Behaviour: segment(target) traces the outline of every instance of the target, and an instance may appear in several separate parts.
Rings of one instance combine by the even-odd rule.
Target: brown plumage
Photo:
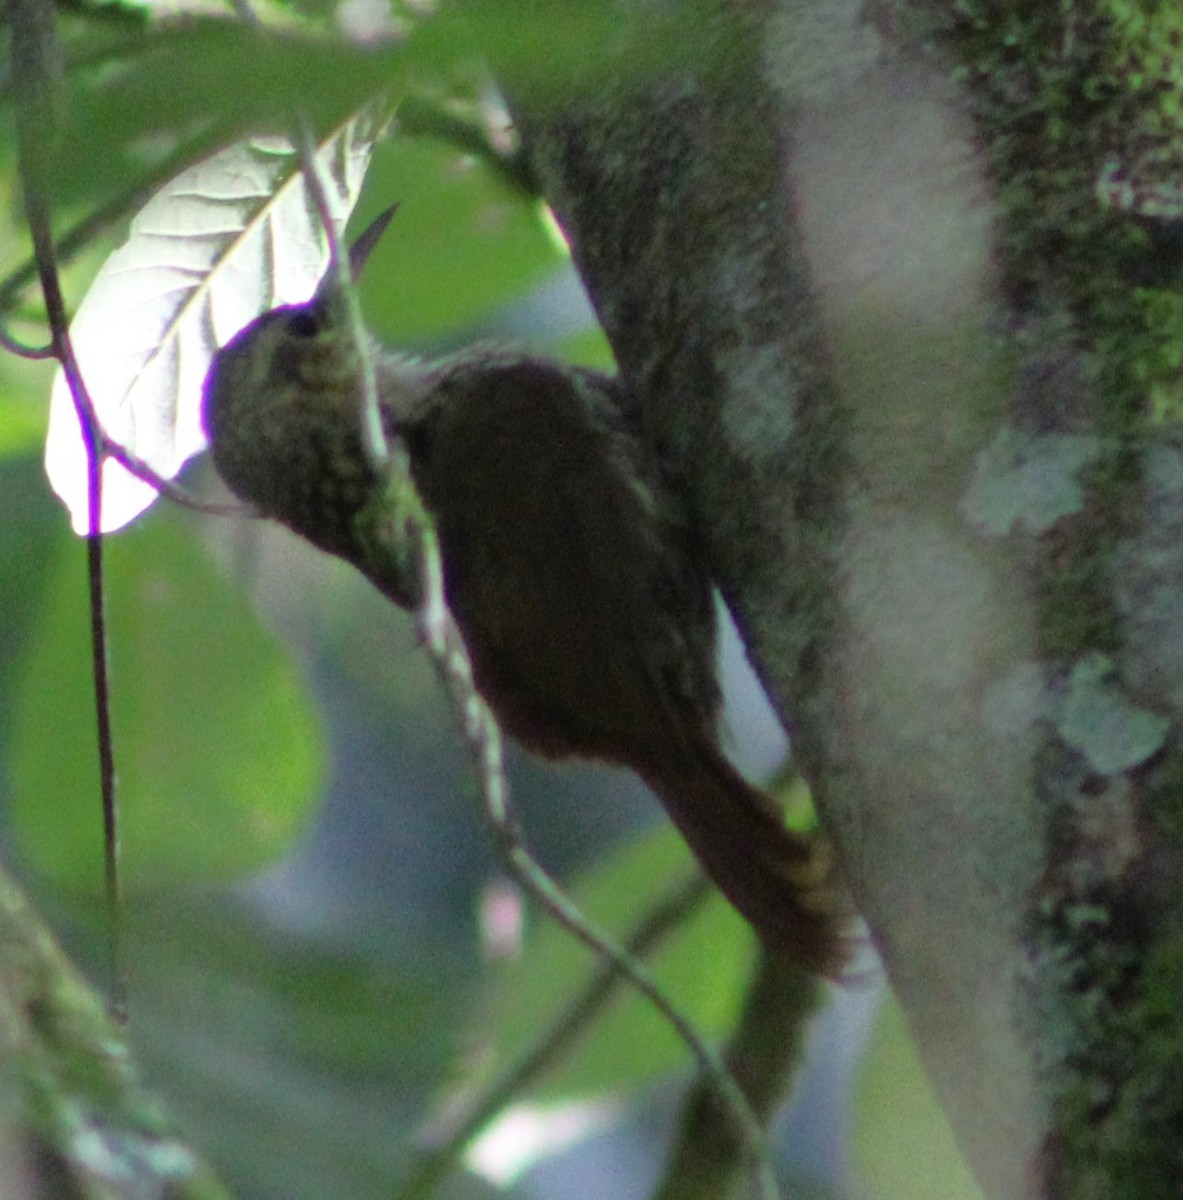
[[[715,627],[710,585],[678,499],[624,421],[617,380],[494,348],[478,347],[437,363],[419,364],[375,349],[383,420],[407,445],[413,479],[437,527],[446,597],[472,660],[476,684],[504,729],[531,750],[554,759],[573,755],[627,765],[652,788],[712,879],[771,947],[824,974],[841,970],[845,951],[828,846],[814,837],[786,830],[772,801],[741,778],[721,752],[717,727],[719,696],[714,670]],[[391,600],[413,603],[406,581],[365,550],[353,521],[375,483],[358,439],[356,358],[330,286],[310,304],[265,313],[218,354],[206,383],[205,414],[215,465],[236,495],[324,549],[355,563]]]

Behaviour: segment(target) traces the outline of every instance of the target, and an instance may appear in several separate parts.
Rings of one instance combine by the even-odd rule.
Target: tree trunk
[[[232,1200],[201,1157],[184,1141],[175,1121],[142,1083],[122,1031],[104,1008],[103,1002],[64,955],[55,938],[6,871],[0,870],[0,1091],[0,1194],[6,1200],[52,1196],[61,1200],[109,1200],[113,1197],[167,1196],[174,1200]]]
[[[1177,233],[1183,210],[1183,111],[1177,98],[1182,22],[1174,5],[1130,4],[1119,18],[1096,6],[1022,6],[810,0],[685,0],[680,4],[624,4],[604,60],[561,105],[519,79],[516,104],[536,172],[563,225],[653,446],[681,476],[708,540],[711,567],[786,726],[938,1092],[982,1187],[991,1198],[1177,1195],[1183,1122],[1183,1046],[1176,1009],[1183,986],[1179,721],[1183,690],[1183,454],[1178,443],[1180,332]]]

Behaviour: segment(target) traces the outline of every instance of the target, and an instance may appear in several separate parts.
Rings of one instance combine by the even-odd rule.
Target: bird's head
[[[297,431],[323,429],[327,421],[356,421],[358,365],[355,343],[348,325],[347,307],[337,271],[331,269],[309,302],[269,310],[246,326],[214,356],[203,389],[203,420],[215,465],[226,483],[240,497],[270,516],[274,514],[273,490],[286,485],[285,476],[302,465],[297,459],[310,450],[296,438]],[[356,280],[396,209],[385,210],[359,237],[349,251],[350,275]]]

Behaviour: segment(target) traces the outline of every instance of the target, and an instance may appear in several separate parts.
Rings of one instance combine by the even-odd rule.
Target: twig
[[[161,494],[182,507],[208,515],[236,517],[257,517],[257,513],[238,503],[226,504],[199,500],[180,485],[162,476],[147,463],[110,439],[100,427],[98,431],[101,441],[101,454],[119,463],[130,473],[153,487]]]
[[[763,1200],[776,1200],[779,1195],[762,1126],[747,1099],[718,1053],[701,1036],[690,1020],[671,1002],[647,968],[587,918],[531,855],[509,808],[500,731],[473,684],[470,662],[462,641],[445,609],[443,619],[425,628],[427,646],[462,717],[468,745],[476,761],[484,807],[500,856],[521,886],[541,904],[549,914],[596,955],[612,964],[637,992],[647,998],[695,1057],[710,1089],[729,1116],[751,1162],[757,1195]]]
[[[649,971],[604,931],[591,924],[531,855],[510,812],[499,728],[475,688],[468,653],[446,606],[441,555],[432,525],[412,484],[405,450],[397,439],[388,442],[382,422],[372,348],[362,319],[360,307],[316,164],[312,136],[304,122],[297,140],[305,175],[329,239],[332,268],[337,271],[362,382],[360,412],[363,441],[371,466],[381,481],[367,510],[358,516],[359,524],[369,526],[378,549],[400,560],[398,538],[411,537],[420,592],[419,621],[421,639],[439,670],[462,722],[465,738],[476,763],[483,807],[499,853],[513,877],[569,932],[608,963],[657,1009],[691,1052],[732,1121],[752,1163],[757,1193],[762,1200],[776,1200],[779,1196],[761,1124],[721,1058],[663,992]]]
[[[514,878],[562,926],[614,969],[651,1003],[689,1049],[734,1126],[752,1165],[759,1200],[778,1200],[779,1195],[762,1128],[749,1103],[720,1057],[664,993],[649,971],[604,931],[590,923],[530,854],[509,808],[500,731],[475,687],[469,656],[446,604],[442,562],[435,531],[408,474],[401,472],[406,453],[396,440],[386,483],[375,488],[370,502],[356,518],[358,535],[372,554],[391,558],[396,574],[403,563],[403,547],[410,543],[414,556],[413,571],[420,589],[419,635],[438,670],[462,723],[466,742],[475,761],[483,806],[499,854]],[[356,348],[360,357],[372,353],[367,339],[363,337]]]
[[[109,921],[109,964],[114,1012],[122,1014],[124,1005],[120,942],[119,839],[104,607],[103,541],[101,531],[103,437],[69,339],[68,320],[58,272],[47,199],[44,189],[45,146],[51,138],[53,105],[51,92],[57,49],[53,10],[38,0],[12,0],[9,11],[12,24],[14,77],[18,80],[18,160],[26,215],[51,332],[53,350],[66,375],[86,447],[88,478],[88,530],[87,545],[93,677],[104,832],[106,892]]]
[[[387,440],[382,420],[373,353],[350,272],[348,255],[343,251],[315,157],[315,142],[307,121],[302,120],[295,139],[306,180],[330,244],[330,271],[335,269],[361,378],[359,421],[366,456],[379,481],[370,504],[357,518],[378,542],[378,548],[400,561],[398,538],[411,537],[420,589],[419,621],[421,637],[443,679],[462,722],[467,743],[477,765],[484,810],[500,854],[511,874],[558,922],[599,957],[609,962],[638,992],[649,1000],[690,1050],[730,1118],[750,1158],[759,1200],[778,1200],[779,1194],[761,1124],[722,1059],[667,997],[649,971],[605,932],[589,922],[530,854],[509,808],[500,730],[475,688],[469,656],[446,605],[441,557],[434,530],[411,480],[406,452],[398,440]]]
[[[439,141],[477,157],[514,190],[533,199],[541,193],[527,156],[519,149],[503,150],[494,144],[484,123],[452,112],[439,103],[412,95],[402,99],[398,113],[398,128],[405,134]]]
[[[33,360],[45,359],[55,357],[55,348],[52,342],[44,346],[38,347],[33,347],[26,344],[17,339],[0,326],[0,346],[17,356]]]
[[[740,1020],[727,1052],[728,1065],[762,1123],[766,1125],[782,1101],[800,1062],[805,1035],[822,995],[819,981],[790,960],[762,951]],[[686,1099],[681,1127],[653,1200],[717,1200],[730,1194],[742,1167],[742,1146],[737,1140],[732,1122],[721,1112],[716,1095],[700,1083]]]
[[[350,257],[343,248],[316,159],[316,143],[309,122],[303,117],[298,123],[294,139],[305,181],[318,212],[330,250],[330,270],[337,277],[340,300],[345,304],[347,327],[355,348],[361,385],[359,399],[359,426],[367,462],[379,480],[384,480],[393,472],[406,475],[408,467],[402,447],[393,447],[386,435],[381,415],[375,365],[350,265]]]

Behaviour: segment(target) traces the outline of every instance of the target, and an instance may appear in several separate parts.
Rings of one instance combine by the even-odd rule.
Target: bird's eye
[[[315,315],[306,309],[297,309],[289,314],[286,323],[287,331],[296,338],[313,338],[320,332],[320,324]]]

